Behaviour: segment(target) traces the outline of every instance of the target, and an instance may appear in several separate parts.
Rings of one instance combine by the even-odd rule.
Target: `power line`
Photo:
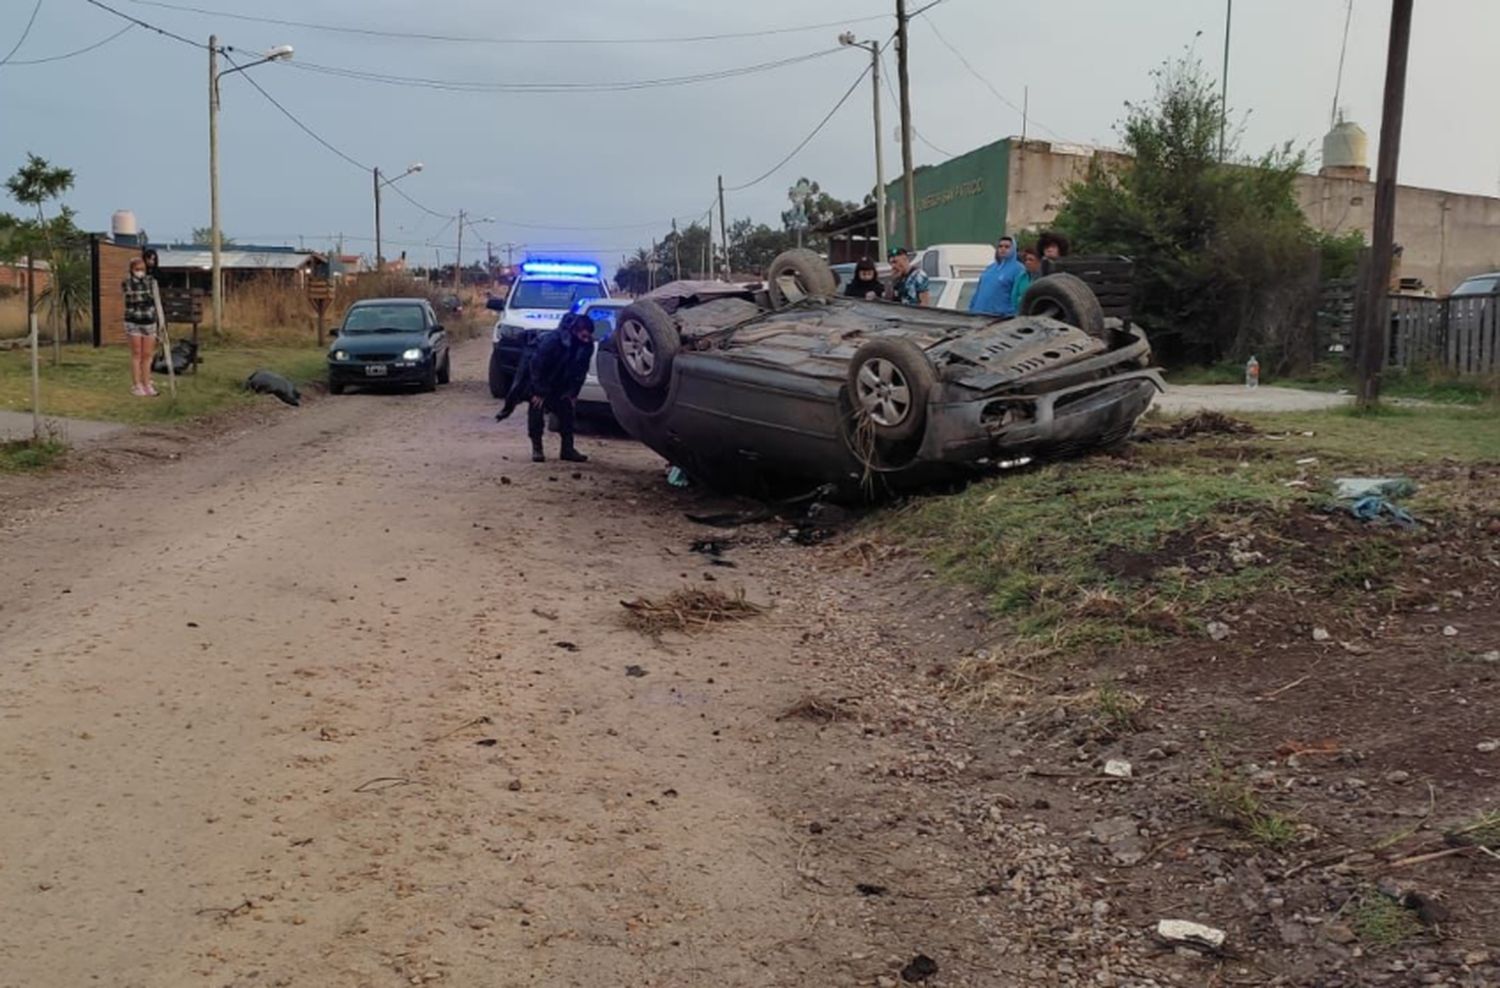
[[[371,169],[320,136],[272,96],[248,73],[241,73],[244,79],[269,102],[306,134],[328,150],[353,166],[368,173]],[[228,61],[237,68],[242,68],[234,61],[227,48],[223,53]]]
[[[1353,0],[1348,0],[1339,57],[1336,81],[1333,97],[1333,104],[1330,115],[1330,130],[1336,123],[1342,76],[1344,68],[1352,11]],[[1221,100],[1225,97],[1221,93]]]
[[[29,36],[42,6],[43,0],[37,0],[35,5],[19,39],[13,47],[4,58],[0,58],[0,66],[8,63],[25,42]]]
[[[562,83],[540,82],[494,82],[451,80],[404,76],[365,70],[303,62],[290,62],[290,67],[303,71],[383,84],[448,91],[471,92],[526,93],[530,94],[574,92],[578,93],[619,92],[668,87],[733,78],[778,69],[824,57],[842,49],[830,48],[811,53],[743,66],[681,76],[614,82],[582,82]]]
[[[116,16],[161,35],[191,46],[195,48],[205,49],[208,45],[193,40],[120,11],[98,0],[84,0],[87,2]]]
[[[1001,93],[985,76],[981,74],[955,46],[949,42],[930,18],[924,17],[924,21],[940,42],[952,52],[966,69],[987,88],[999,100],[1007,106],[1059,140],[1067,139],[1028,114],[1026,110],[1016,104]],[[944,0],[936,0],[917,13],[922,13]]]
[[[884,63],[883,48],[881,55],[882,79],[886,93],[890,98],[893,108],[899,107],[899,99],[890,81],[891,75],[885,62]],[[911,128],[914,136],[931,150],[946,158],[956,157],[956,155],[939,147],[925,137],[913,124]]]
[[[386,185],[402,198],[423,212],[436,218],[453,220],[454,216],[439,212],[428,207],[415,199],[403,189],[392,183]]]
[[[736,32],[670,37],[598,38],[528,38],[437,34],[424,32],[387,30],[293,20],[227,12],[160,0],[131,0],[137,4],[228,19],[363,36],[441,42],[519,46],[524,45],[598,45],[680,44],[772,36],[820,30],[851,24],[885,19],[886,15],[870,15],[814,24]]]
[[[84,47],[58,55],[26,60],[10,60],[0,63],[15,66],[35,65],[59,61],[82,55],[95,50],[108,44],[137,27],[135,23],[128,23],[118,31],[99,41]]]
[[[742,191],[760,183],[778,171],[810,143],[815,136],[821,131],[853,94],[871,70],[868,64],[859,74],[851,85],[811,132],[784,157],[768,170],[753,180],[736,186],[725,186],[723,191],[730,192]]]

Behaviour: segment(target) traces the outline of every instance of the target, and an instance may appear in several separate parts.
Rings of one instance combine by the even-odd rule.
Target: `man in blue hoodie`
[[[1013,298],[1013,291],[1016,280],[1025,270],[1015,256],[1014,239],[1009,236],[1002,236],[998,242],[995,253],[995,261],[982,272],[969,306],[969,312],[1008,317],[1016,316],[1017,310]]]

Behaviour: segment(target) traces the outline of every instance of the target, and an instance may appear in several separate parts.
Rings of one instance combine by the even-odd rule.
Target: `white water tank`
[[[139,235],[142,229],[135,225],[135,213],[129,210],[114,210],[114,216],[110,216],[110,235],[118,241],[122,237],[133,239]]]
[[[1356,123],[1341,119],[1324,137],[1322,148],[1322,168],[1327,169],[1367,169],[1368,138],[1366,132]]]

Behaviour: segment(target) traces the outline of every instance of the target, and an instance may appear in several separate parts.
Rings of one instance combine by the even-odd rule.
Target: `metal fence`
[[[1452,374],[1483,375],[1500,373],[1500,294],[1432,298],[1398,295],[1388,296],[1389,314],[1386,347],[1386,365],[1395,368],[1435,367]],[[1321,325],[1328,348],[1352,353],[1352,284],[1342,281],[1325,283],[1320,309]]]

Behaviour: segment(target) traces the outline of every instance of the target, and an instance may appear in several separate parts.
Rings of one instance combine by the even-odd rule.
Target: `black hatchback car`
[[[420,391],[429,392],[450,380],[450,354],[446,334],[430,303],[424,299],[408,298],[362,299],[348,309],[328,352],[329,392],[338,395],[351,386],[415,385]]]

